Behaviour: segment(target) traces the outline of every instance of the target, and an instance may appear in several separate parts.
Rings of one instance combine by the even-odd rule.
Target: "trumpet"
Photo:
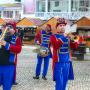
[[[69,36],[72,41],[74,41],[78,42],[79,40],[79,36],[77,35],[73,35],[72,33],[68,33],[67,36]]]

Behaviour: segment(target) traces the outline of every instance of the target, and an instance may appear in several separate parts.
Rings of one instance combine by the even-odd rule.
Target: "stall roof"
[[[82,18],[73,23],[72,25],[76,24],[77,26],[77,28],[84,27],[90,27],[90,17],[82,17]]]
[[[28,27],[35,26],[35,24],[31,22],[30,21],[29,19],[25,18],[24,18],[18,22],[17,23],[17,27]]]
[[[46,22],[47,21],[44,21],[38,18],[26,18],[30,20],[29,21],[35,24],[35,26],[39,26]]]
[[[0,25],[4,24],[5,22],[1,17],[0,20]]]
[[[33,27],[31,26],[35,27],[33,26],[39,26],[43,23],[46,22],[38,18],[24,18],[17,23],[17,27]]]

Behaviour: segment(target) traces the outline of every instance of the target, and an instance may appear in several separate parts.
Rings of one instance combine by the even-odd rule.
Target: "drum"
[[[43,46],[38,46],[37,48],[33,50],[34,52],[43,57],[44,57],[48,56],[49,52],[49,49]]]

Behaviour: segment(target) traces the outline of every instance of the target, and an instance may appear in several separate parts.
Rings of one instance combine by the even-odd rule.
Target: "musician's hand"
[[[6,41],[2,40],[0,41],[0,45],[5,46],[6,45]]]
[[[64,36],[68,36],[68,34],[66,33],[64,33]]]
[[[70,38],[74,38],[74,35],[73,35],[69,33],[68,35]]]
[[[38,41],[35,43],[38,45],[40,45],[40,42]]]

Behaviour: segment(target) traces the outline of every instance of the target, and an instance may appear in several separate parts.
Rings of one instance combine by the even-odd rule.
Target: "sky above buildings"
[[[7,3],[12,3],[16,1],[14,0],[0,0],[0,4]],[[20,0],[23,1],[25,0]]]

